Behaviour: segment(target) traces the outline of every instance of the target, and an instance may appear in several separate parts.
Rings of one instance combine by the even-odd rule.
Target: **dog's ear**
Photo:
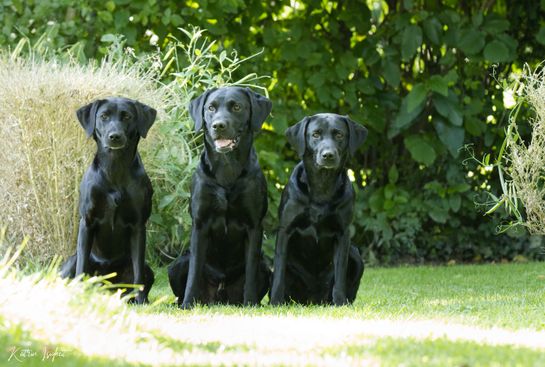
[[[350,155],[353,156],[359,147],[363,144],[366,139],[368,133],[367,129],[358,123],[352,120],[348,116],[344,116],[345,121],[348,127],[349,132],[349,136],[348,147]]]
[[[210,93],[211,93],[218,88],[213,88],[206,91],[195,99],[191,100],[188,107],[190,115],[195,123],[194,128],[195,132],[199,132],[203,128],[204,114],[204,105]]]
[[[251,107],[251,115],[250,119],[251,129],[255,132],[260,131],[263,123],[266,119],[270,113],[272,108],[272,102],[267,98],[255,92],[248,88],[245,89],[245,90],[249,98]]]
[[[135,109],[136,107],[137,117],[136,121],[137,125],[137,130],[139,134],[142,138],[146,138],[148,132],[151,127],[156,119],[157,111],[153,108],[138,101],[134,101]]]
[[[306,148],[306,132],[307,126],[311,118],[307,116],[302,120],[287,129],[285,133],[287,139],[290,144],[296,151],[298,155],[302,158],[305,152]]]
[[[96,119],[96,114],[99,107],[105,100],[96,100],[80,108],[76,112],[77,118],[81,125],[84,129],[88,138],[93,135],[95,129]]]

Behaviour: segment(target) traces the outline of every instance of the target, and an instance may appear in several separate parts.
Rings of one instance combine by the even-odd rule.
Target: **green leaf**
[[[423,102],[413,110],[410,113],[408,110],[408,95],[403,100],[397,115],[392,125],[391,125],[387,135],[389,139],[393,138],[402,130],[407,128],[412,125],[412,124],[422,111],[424,109],[425,103]]]
[[[458,48],[466,55],[474,55],[481,51],[485,44],[485,38],[483,33],[475,29],[471,28],[470,29],[463,31],[460,40],[458,44]]]
[[[461,206],[461,196],[459,195],[451,195],[448,200],[450,208],[455,212],[458,212]]]
[[[354,115],[356,121],[363,121],[365,125],[370,127],[376,131],[382,133],[384,133],[386,125],[386,120],[385,111],[378,105],[369,105],[363,113],[365,116],[364,118],[358,119],[357,114]]]
[[[384,188],[384,198],[390,200],[394,197],[395,192],[397,191],[395,185],[391,183],[388,183]]]
[[[113,16],[111,12],[105,11],[101,11],[97,12],[97,14],[100,19],[107,23],[111,23],[113,20]]]
[[[412,158],[416,161],[424,164],[428,166],[434,162],[436,158],[436,153],[433,147],[422,137],[418,135],[413,135],[405,137],[404,142],[405,146],[410,153]]]
[[[112,43],[116,41],[117,40],[117,36],[112,34],[103,34],[100,40],[101,42]]]
[[[411,112],[417,108],[426,98],[427,92],[426,88],[424,84],[418,83],[420,84],[415,84],[407,96],[407,108],[408,112]]]
[[[465,130],[461,127],[450,126],[439,120],[435,122],[435,128],[438,136],[440,140],[447,148],[450,154],[455,158],[457,158],[459,154],[459,150],[462,146],[464,142],[465,134]]]
[[[393,87],[397,87],[398,86],[400,82],[401,76],[400,68],[398,64],[389,60],[388,60],[384,62],[383,72],[384,70],[384,77],[387,83]]]
[[[448,191],[453,193],[455,192],[462,193],[466,192],[471,189],[471,186],[469,184],[465,183],[459,183],[461,184],[454,185],[450,187]]]
[[[363,42],[363,46],[362,55],[364,62],[369,66],[371,66],[377,62],[380,61],[380,54],[377,52],[376,47],[377,46],[375,43],[371,43],[367,37]]]
[[[116,6],[115,2],[113,1],[107,1],[105,4],[106,9],[110,12],[113,12],[115,10]]]
[[[428,190],[435,193],[440,196],[444,196],[444,190],[445,192],[443,185],[436,180],[434,180],[425,184],[423,187],[426,190]]]
[[[487,16],[483,25],[481,29],[490,34],[495,35],[499,34],[508,30],[510,25],[509,21],[503,17],[502,17],[497,14],[492,13]]]
[[[481,136],[481,135],[486,129],[486,125],[477,118],[473,117],[470,117],[465,119],[464,127],[471,135],[476,137]]]
[[[510,60],[509,50],[505,44],[497,40],[495,40],[486,45],[484,51],[484,57],[488,60],[495,63],[506,62]]]
[[[372,211],[375,212],[379,212],[383,210],[384,206],[384,200],[383,189],[381,188],[373,193],[370,197],[369,200],[369,205]]]
[[[435,95],[433,98],[433,103],[438,113],[449,120],[453,125],[458,126],[462,126],[463,122],[463,116],[459,109],[457,105],[449,99],[443,96],[439,95]]]
[[[456,70],[455,69],[451,69],[443,78],[445,79],[447,83],[456,83],[458,79],[458,74]]]
[[[439,75],[432,75],[430,79],[428,84],[431,90],[440,94],[441,94],[446,97],[448,96],[448,82],[446,78]]]
[[[397,181],[399,177],[399,173],[397,168],[395,164],[389,169],[388,174],[388,179],[390,184],[395,184]]]
[[[423,25],[424,33],[429,40],[435,45],[439,45],[441,41],[440,37],[442,32],[442,26],[438,19],[434,17],[430,17],[423,22]]]
[[[537,41],[538,42],[543,45],[545,45],[545,26],[541,26],[538,32],[535,37]]]
[[[474,14],[472,18],[472,23],[475,27],[479,27],[482,23],[484,18],[483,15],[482,11],[479,11]]]
[[[315,73],[308,79],[308,83],[315,88],[318,89],[324,84],[326,75],[325,74],[324,72],[319,72],[321,73]]]
[[[448,211],[438,207],[434,206],[432,206],[428,213],[431,219],[438,223],[445,224],[448,219]]]
[[[410,25],[403,30],[402,38],[401,51],[402,59],[406,61],[410,60],[414,55],[418,48],[422,43],[422,31],[420,27],[416,25]]]
[[[184,24],[184,20],[180,15],[176,14],[175,14],[170,17],[170,22],[173,26],[177,27],[183,24]]]

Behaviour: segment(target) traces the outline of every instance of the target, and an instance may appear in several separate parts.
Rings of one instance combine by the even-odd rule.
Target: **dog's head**
[[[156,110],[148,106],[137,101],[121,97],[112,97],[109,98],[97,100],[77,110],[76,114],[80,123],[85,130],[88,137],[93,136],[97,142],[105,149],[109,151],[119,150],[125,148],[128,144],[128,142],[136,140],[140,137],[145,138],[156,117]]]
[[[365,140],[367,135],[367,129],[346,116],[329,113],[323,113],[311,116],[308,116],[293,126],[286,130],[286,136],[289,142],[295,149],[301,158],[307,157],[311,158],[316,166],[327,169],[336,169],[343,165],[347,155],[354,155],[359,146],[361,146]]]
[[[242,137],[254,132],[258,132],[271,110],[272,104],[270,100],[248,88],[232,87],[224,87],[222,88],[209,90],[190,102],[189,109],[191,116],[195,123],[195,131],[199,131],[204,128],[206,141],[219,153],[226,153],[236,149]]]

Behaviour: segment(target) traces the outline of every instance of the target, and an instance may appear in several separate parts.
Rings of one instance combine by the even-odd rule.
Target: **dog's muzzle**
[[[120,133],[109,133],[108,135],[103,138],[103,143],[104,147],[110,150],[119,150],[125,148],[127,141],[127,139],[125,135]]]
[[[334,150],[330,149],[324,149],[319,151],[315,159],[318,166],[322,168],[329,169],[335,169],[339,167],[340,162],[340,158],[338,152]]]

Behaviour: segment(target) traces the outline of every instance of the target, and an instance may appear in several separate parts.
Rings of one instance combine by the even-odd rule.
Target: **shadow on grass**
[[[371,357],[375,360],[379,360],[384,366],[514,366],[545,366],[545,353],[541,350],[519,347],[495,345],[484,345],[476,342],[460,341],[455,341],[444,338],[429,340],[424,340],[412,338],[403,338],[386,337],[377,339],[370,339],[359,343],[349,344],[337,347],[322,349],[319,353],[324,357],[332,356],[336,357],[347,356],[355,360],[359,360]]]

